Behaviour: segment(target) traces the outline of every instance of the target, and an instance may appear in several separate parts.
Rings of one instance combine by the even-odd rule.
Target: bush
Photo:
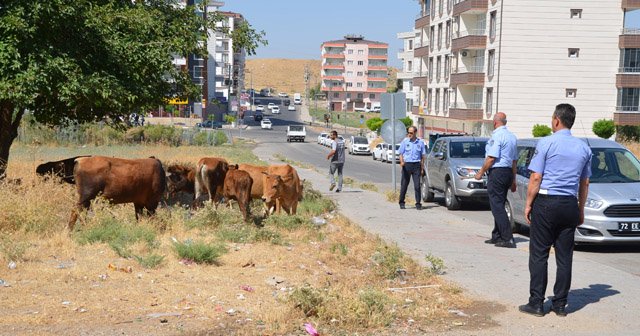
[[[551,135],[552,131],[551,128],[545,125],[535,124],[533,127],[532,131],[532,135],[535,137],[544,137],[550,135]]]
[[[413,125],[413,120],[411,118],[407,116],[407,117],[399,119],[405,126],[405,128],[407,128]]]
[[[224,121],[228,123],[232,123],[236,121],[236,117],[232,115],[227,115],[229,114],[225,115],[223,119],[224,119]]]
[[[638,141],[640,140],[640,127],[638,126],[634,126],[620,125],[622,126],[617,126],[616,130],[617,134],[617,141],[629,141],[633,142]]]
[[[126,142],[131,143],[139,143],[143,142],[145,138],[144,133],[144,128],[142,127],[135,127],[128,129],[125,133],[124,138]]]
[[[323,293],[319,290],[312,287],[307,284],[303,287],[295,289],[290,295],[289,300],[293,303],[295,308],[300,309],[307,317],[318,316],[319,308],[324,304],[325,300]]]
[[[219,265],[218,258],[227,252],[227,248],[221,244],[211,244],[203,242],[193,242],[188,240],[184,242],[174,242],[174,248],[177,254],[180,258],[198,263],[202,263]]]
[[[151,143],[160,144],[165,144],[175,146],[179,146],[181,142],[183,130],[172,126],[158,125],[148,125],[144,127],[144,136],[146,141]]]
[[[368,119],[366,122],[367,127],[372,131],[377,132],[379,131],[381,127],[384,122],[380,117],[373,117],[375,118]]]
[[[593,123],[592,130],[599,138],[609,139],[615,132],[615,124],[613,120],[607,119],[601,119]]]
[[[133,257],[129,249],[131,245],[140,241],[145,242],[148,247],[154,247],[156,244],[156,234],[154,230],[136,224],[132,225],[128,225],[121,223],[115,218],[106,216],[100,219],[100,224],[96,226],[88,228],[78,234],[77,239],[80,244],[89,244],[97,242],[107,243],[119,256],[127,258]]]

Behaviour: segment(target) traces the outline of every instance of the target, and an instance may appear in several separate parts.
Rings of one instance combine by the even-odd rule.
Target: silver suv
[[[434,144],[425,161],[425,175],[422,179],[422,198],[427,202],[432,202],[436,191],[444,193],[446,207],[450,210],[460,209],[464,200],[481,201],[488,201],[488,196],[486,186],[486,178],[477,181],[474,176],[484,163],[485,149],[488,138],[467,136],[457,136],[455,137],[440,137]]]
[[[590,181],[588,197],[585,206],[585,217],[584,224],[578,227],[575,234],[575,243],[640,243],[640,163],[636,157],[623,146],[613,141],[596,138],[583,138],[592,150],[592,174]],[[505,206],[514,231],[518,230],[521,225],[527,225],[524,216],[524,208],[526,204],[526,197],[530,174],[528,167],[535,149],[538,139],[523,139],[518,141],[517,182],[517,191],[513,193],[509,192]]]

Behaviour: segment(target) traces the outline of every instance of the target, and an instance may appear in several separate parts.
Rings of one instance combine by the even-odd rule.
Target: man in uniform
[[[505,209],[505,204],[508,191],[515,192],[516,188],[515,178],[516,172],[517,138],[506,127],[507,121],[505,113],[497,112],[493,119],[494,130],[491,137],[486,146],[485,162],[474,178],[480,181],[485,172],[488,172],[487,189],[490,203],[490,207],[494,218],[494,226],[491,238],[484,243],[493,244],[498,247],[515,248],[516,246],[508,216]]]
[[[345,146],[344,141],[338,138],[338,134],[335,130],[331,132],[330,137],[332,141],[331,146],[331,152],[327,155],[327,160],[331,160],[330,163],[330,178],[331,182],[330,191],[331,191],[336,187],[335,174],[337,170],[338,176],[338,182],[336,192],[340,192],[342,188],[343,180],[343,168],[345,160]]]
[[[530,225],[529,269],[530,273],[530,295],[528,303],[519,307],[521,312],[538,316],[544,316],[543,305],[547,282],[547,262],[551,245],[555,247],[557,270],[552,301],[552,311],[559,316],[566,316],[565,308],[571,281],[575,228],[584,222],[584,208],[588,192],[589,178],[591,174],[591,162],[592,152],[585,142],[572,136],[570,130],[574,123],[576,114],[575,108],[568,104],[561,104],[556,106],[552,119],[553,135],[541,139],[538,143],[530,164],[528,168],[531,172],[525,209],[525,217]]]
[[[416,207],[417,211],[422,209],[421,202],[420,179],[424,172],[424,161],[426,154],[425,144],[422,139],[417,138],[417,129],[414,125],[408,128],[408,135],[401,143],[399,147],[400,158],[400,165],[402,169],[401,188],[399,198],[399,205],[401,209],[405,209],[405,198],[409,183],[410,178],[412,178],[415,192]]]

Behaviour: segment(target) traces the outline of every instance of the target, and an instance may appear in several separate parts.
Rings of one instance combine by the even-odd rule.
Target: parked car
[[[295,105],[289,105],[287,108],[288,111],[296,111]]]
[[[261,129],[266,129],[271,130],[272,128],[272,123],[270,119],[266,118],[261,120]]]
[[[351,136],[349,139],[348,149],[348,153],[353,155],[356,154],[361,154],[370,155],[371,151],[369,146],[369,142],[366,137],[356,136]]]
[[[324,141],[324,146],[329,147],[331,147],[333,140],[328,136],[327,136]],[[338,135],[338,137],[337,138],[343,141],[344,141],[344,137],[342,135]]]
[[[284,99],[283,102],[284,106],[290,106],[290,100],[288,99]]]
[[[386,156],[386,160],[383,160],[383,162],[385,161],[389,163],[393,162],[394,158],[393,155],[393,151],[392,147],[394,147],[390,144],[388,144],[387,149]],[[400,161],[399,157],[400,155],[399,151],[400,147],[400,144],[396,144],[395,147],[395,161],[398,162]]]
[[[257,105],[255,111],[258,112],[264,112],[264,106],[262,105]]]
[[[210,128],[215,129],[222,128],[222,125],[224,125],[220,122],[208,120],[201,123],[197,123],[196,126],[202,128]]]
[[[268,104],[267,108],[271,110],[272,109],[277,106],[276,104],[272,103],[268,103]]]
[[[259,121],[263,120],[263,113],[261,112],[256,111],[254,114],[254,121]]]
[[[272,114],[280,114],[280,108],[278,106],[274,106],[271,110]]]
[[[380,143],[378,144],[377,144],[372,153],[373,160],[379,160],[383,162],[385,162],[386,158],[386,154],[390,145],[386,143]]]
[[[299,125],[291,125],[287,127],[287,142],[291,142],[296,141],[304,142],[306,135],[306,130],[305,126]]]
[[[381,106],[373,106],[373,109],[372,107],[371,112],[381,112]]]
[[[445,205],[450,210],[461,209],[463,201],[488,201],[488,197],[485,177],[481,180],[476,180],[474,176],[483,165],[485,156],[485,149],[488,138],[467,136],[458,137],[442,137],[437,140],[425,161],[425,175],[421,180],[422,198],[427,202],[433,202],[435,192],[443,192],[445,197]]]
[[[583,138],[591,149],[593,154],[591,165],[592,174],[589,184],[589,191],[585,205],[584,218],[584,223],[578,227],[575,233],[575,240],[576,244],[585,243],[596,243],[600,244],[617,243],[640,243],[640,176],[640,163],[636,157],[623,146],[613,141],[597,138]],[[518,141],[518,155],[516,180],[517,188],[515,193],[509,192],[505,206],[514,231],[518,231],[521,225],[527,225],[524,215],[524,210],[530,174],[528,167],[539,139],[523,139]]]
[[[277,95],[280,97],[283,98],[288,98],[288,94],[283,92],[281,92]]]
[[[319,134],[317,138],[317,143],[319,144],[323,144],[325,137],[326,139],[329,135],[328,133],[324,132],[323,132]]]

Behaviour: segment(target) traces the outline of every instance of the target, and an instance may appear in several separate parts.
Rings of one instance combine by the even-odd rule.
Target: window
[[[346,76],[348,77],[352,77],[353,75],[353,71],[347,71]]]
[[[364,50],[358,50],[358,55],[364,55]]]
[[[356,82],[356,87],[361,88],[363,87],[363,83],[362,82],[358,82],[357,84]]]
[[[431,26],[430,29],[430,35],[429,42],[430,48],[433,52],[435,40],[435,26]]]
[[[582,16],[582,9],[571,9],[570,12],[570,18],[573,19],[580,19]]]
[[[493,88],[487,88],[486,95],[486,106],[485,110],[487,115],[491,115],[492,114],[493,96]]]
[[[353,87],[353,83],[351,82],[346,82],[346,87]]]
[[[579,48],[569,48],[568,51],[568,57],[571,58],[578,58],[579,56]]]
[[[353,61],[352,60],[348,60],[347,63],[347,65],[353,65]]]
[[[619,72],[626,73],[630,72],[632,73],[636,73],[640,72],[640,49],[636,48],[626,48],[621,51],[621,55],[620,66],[621,68]]]
[[[412,61],[408,61],[407,64],[407,72],[412,72]]]
[[[449,48],[451,41],[451,20],[448,20],[446,23],[446,33],[445,37],[446,43],[446,47]]]
[[[413,40],[408,40],[408,48],[409,52],[411,50],[413,50]]]
[[[357,65],[362,66],[364,65],[364,61],[358,61]]]
[[[635,112],[640,110],[639,105],[640,107],[640,88],[622,88],[618,90],[617,104],[616,111],[631,111]]]
[[[408,83],[408,91],[413,91],[413,82],[411,81],[406,82]]]
[[[432,101],[432,89],[428,89],[427,107],[428,111],[431,111]]]
[[[494,40],[496,36],[496,32],[497,26],[496,28],[497,22],[497,11],[492,11],[490,14],[490,30],[489,35],[490,39]]]
[[[577,89],[573,89],[574,88],[570,89],[566,89],[566,97],[569,98],[576,98],[577,94]]]
[[[429,76],[429,80],[432,80],[433,78],[433,57],[430,57],[429,60],[428,68]]]
[[[361,77],[362,75],[363,77],[363,72],[359,71],[358,73],[357,71],[357,76]]]
[[[436,66],[436,79],[439,81],[441,77],[441,56],[439,56],[437,57]]]
[[[438,26],[438,49],[441,49],[442,45],[442,34],[443,26],[441,22]]]
[[[334,98],[339,98],[339,92],[334,92],[333,95]]]
[[[531,154],[535,151],[535,147],[518,147],[518,158],[516,164],[517,170],[517,174],[525,177],[529,178],[531,173],[528,169],[531,159]]]
[[[436,89],[435,98],[435,109],[436,113],[440,111],[440,89]]]
[[[449,106],[449,93],[448,89],[445,88],[443,91],[443,110],[444,112],[448,112]]]
[[[430,13],[433,13],[431,14],[435,15],[435,2],[438,0],[431,0]]]
[[[353,54],[353,49],[349,49],[348,52],[348,54]]]
[[[445,0],[440,0],[439,3],[439,15],[441,16],[443,15],[443,11],[444,3]]]
[[[445,55],[444,70],[445,76],[445,80],[448,80],[450,72],[450,59],[449,55]]]
[[[352,95],[351,94],[349,91],[347,94],[346,92],[346,98],[349,98],[350,99]]]
[[[357,95],[357,99],[363,99],[363,93],[358,93]]]
[[[375,93],[371,93],[370,95],[369,93],[369,99],[375,99],[375,95],[376,97]]]
[[[489,50],[488,53],[488,67],[487,72],[489,77],[494,76],[495,62],[495,50]]]

